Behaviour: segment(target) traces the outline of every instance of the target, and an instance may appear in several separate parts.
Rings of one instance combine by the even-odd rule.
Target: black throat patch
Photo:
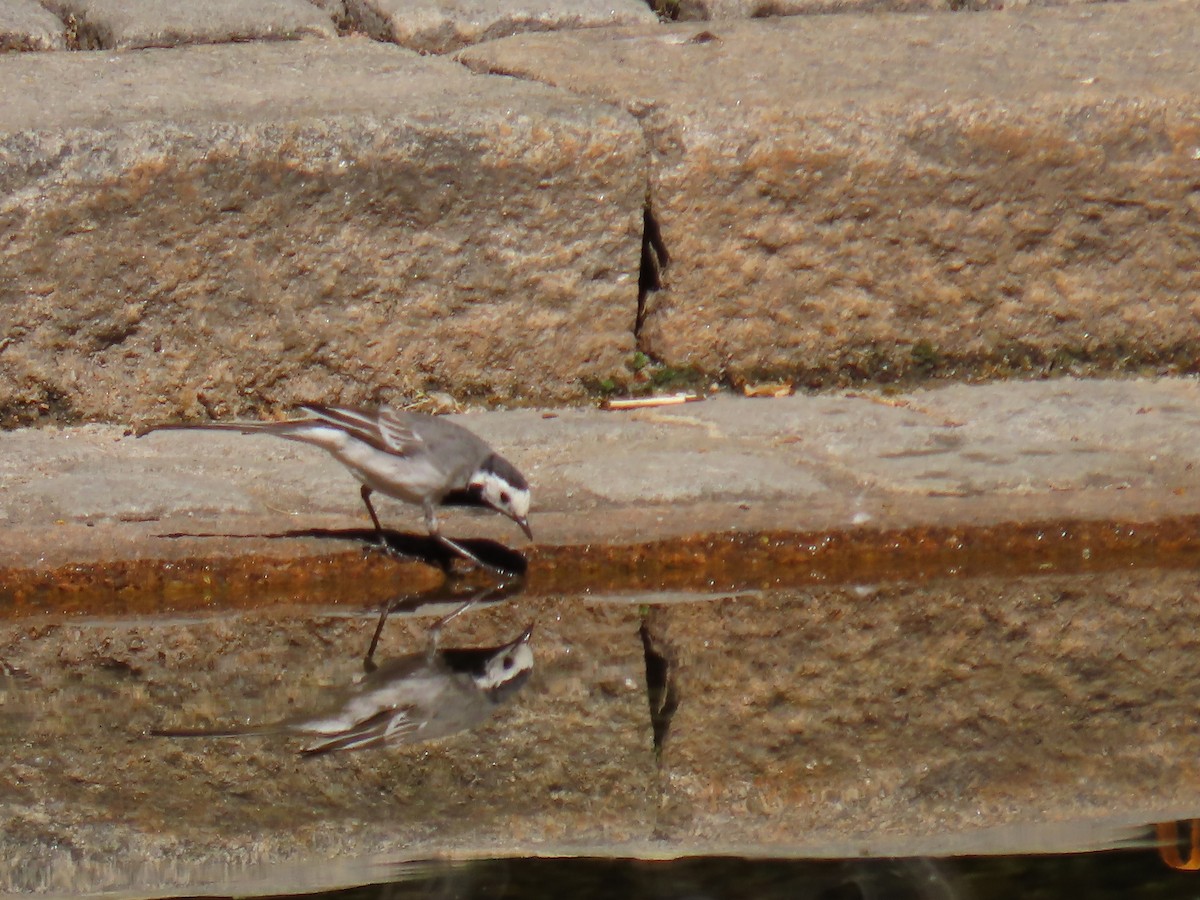
[[[473,485],[466,488],[455,489],[446,494],[440,502],[441,506],[470,507],[489,507],[483,499],[481,486]]]

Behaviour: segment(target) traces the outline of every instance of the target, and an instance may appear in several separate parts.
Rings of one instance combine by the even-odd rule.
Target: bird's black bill
[[[515,520],[520,527],[529,540],[533,540],[533,535],[532,530],[526,518],[520,518]]]

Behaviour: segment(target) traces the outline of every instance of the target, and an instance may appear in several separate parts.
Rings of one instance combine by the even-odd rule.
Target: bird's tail
[[[233,726],[228,728],[210,729],[151,729],[146,732],[149,736],[176,738],[257,736],[284,733],[288,731],[287,727],[281,723],[271,723],[263,725]]]
[[[145,734],[155,737],[180,738],[212,738],[258,736],[285,734],[319,736],[321,731],[306,729],[301,723],[276,723],[262,725],[238,726],[221,729],[150,729]],[[334,735],[300,750],[302,756],[316,756],[339,750],[353,750],[381,743],[380,735],[375,733],[365,734],[355,732]]]
[[[207,430],[236,432],[243,434],[266,433],[286,436],[294,425],[312,424],[310,419],[299,421],[253,422],[224,422],[177,424],[155,424],[138,428],[135,432],[136,437],[142,437],[153,432],[176,430]]]

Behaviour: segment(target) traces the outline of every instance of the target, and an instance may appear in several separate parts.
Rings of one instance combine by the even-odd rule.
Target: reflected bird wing
[[[414,707],[407,706],[384,709],[342,731],[330,734],[311,728],[297,727],[296,731],[307,734],[324,735],[330,738],[301,750],[302,755],[316,755],[334,751],[360,749],[379,745],[407,743],[412,740],[421,725],[413,715]]]

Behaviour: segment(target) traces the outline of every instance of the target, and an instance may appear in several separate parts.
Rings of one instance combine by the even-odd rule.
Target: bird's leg
[[[430,662],[435,658],[439,644],[442,630],[449,622],[467,611],[478,602],[480,596],[472,596],[448,614],[442,617],[430,627],[428,632],[429,640],[427,651],[427,656]]]
[[[362,484],[360,492],[361,496],[374,526],[376,533],[376,538],[380,545],[386,548],[386,542],[380,520],[377,515],[370,498],[374,490],[365,484]]]
[[[424,518],[430,536],[437,542],[462,558],[491,571],[499,571],[494,567],[487,564],[459,543],[442,535],[438,524],[435,510],[433,504],[427,502],[424,506]]]
[[[373,659],[383,628],[391,608],[392,599],[388,598],[383,603],[380,612],[380,616],[366,655],[363,662],[364,671],[369,674],[375,671],[377,666]]]
[[[449,622],[463,614],[478,604],[502,595],[509,586],[509,582],[497,585],[486,587],[474,594],[449,613],[438,620],[429,630],[429,643],[428,654],[431,661],[436,654],[440,639],[441,631]]]
[[[360,493],[374,526],[377,547],[387,555],[395,559],[404,559],[388,542],[380,521],[370,498],[374,490],[365,484],[361,488]]]

